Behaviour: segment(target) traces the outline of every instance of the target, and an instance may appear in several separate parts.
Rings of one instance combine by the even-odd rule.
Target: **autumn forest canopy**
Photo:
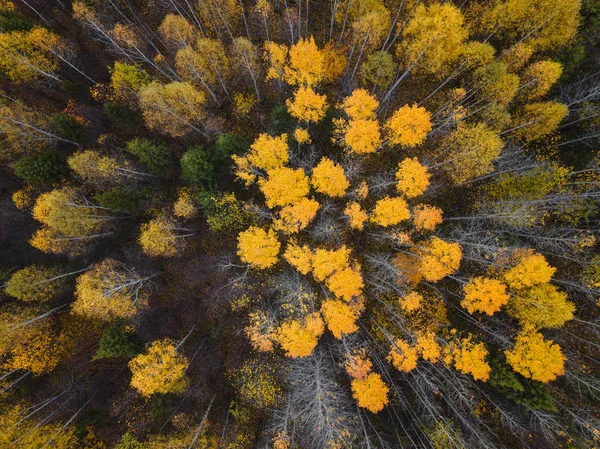
[[[0,449],[357,449],[600,448],[600,241],[600,0],[0,0]]]

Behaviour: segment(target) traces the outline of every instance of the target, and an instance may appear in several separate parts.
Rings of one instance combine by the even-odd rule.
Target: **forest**
[[[600,0],[0,0],[0,448],[45,449],[599,449],[600,441]]]

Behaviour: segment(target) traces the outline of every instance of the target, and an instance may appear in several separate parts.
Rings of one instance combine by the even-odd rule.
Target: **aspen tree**
[[[185,374],[188,367],[189,363],[186,357],[178,352],[175,344],[167,339],[154,341],[145,352],[132,359],[128,364],[132,372],[131,385],[134,388],[144,397],[149,397],[154,394],[181,393],[187,388],[189,382]]]

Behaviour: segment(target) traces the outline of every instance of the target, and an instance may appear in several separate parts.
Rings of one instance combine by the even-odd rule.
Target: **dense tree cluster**
[[[600,321],[600,261],[598,235],[600,112],[600,3],[596,0],[329,0],[323,3],[306,0],[0,0],[0,159],[2,163],[0,342],[0,447],[91,449],[226,448],[320,449],[365,448],[600,448]]]

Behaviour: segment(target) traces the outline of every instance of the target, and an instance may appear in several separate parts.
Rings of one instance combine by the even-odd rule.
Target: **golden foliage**
[[[399,371],[405,372],[409,372],[416,368],[417,364],[418,356],[417,350],[409,345],[409,343],[401,339],[397,339],[390,350],[387,360],[393,364]]]
[[[75,301],[72,306],[72,312],[93,319],[99,319],[105,321],[112,321],[117,318],[131,318],[140,309],[147,305],[148,295],[142,284],[141,278],[113,259],[105,259],[77,278],[75,293]]]
[[[294,132],[294,139],[300,144],[308,144],[312,142],[310,134],[308,130],[304,128],[296,128]]]
[[[468,37],[468,32],[464,24],[464,19],[459,8],[450,3],[442,3],[435,2],[427,6],[420,4],[416,7],[412,16],[402,32],[405,41],[396,48],[399,56],[404,58],[407,64],[417,63],[417,70],[427,74],[441,74],[448,65],[453,62],[461,55],[463,48],[463,43]]]
[[[397,197],[386,197],[377,201],[371,217],[370,221],[378,225],[385,227],[397,225],[397,224],[410,218],[410,212],[407,203],[403,198]]]
[[[343,246],[336,250],[316,249],[313,260],[313,276],[318,281],[323,281],[333,273],[349,266],[350,249],[346,248],[346,246]]]
[[[549,134],[556,130],[558,126],[569,114],[568,106],[564,104],[554,101],[549,101],[545,102],[526,104],[518,114],[514,122],[514,126],[519,128],[514,131],[516,137],[525,141],[533,141]]]
[[[376,373],[370,373],[362,379],[353,379],[351,384],[353,396],[357,401],[358,406],[366,409],[373,413],[377,413],[383,409],[389,402],[388,395],[389,389],[382,379],[380,375]]]
[[[564,363],[566,359],[563,355],[559,345],[551,341],[545,340],[541,334],[530,328],[525,328],[520,332],[515,341],[515,345],[512,349],[505,351],[506,359],[513,370],[527,378],[546,383],[555,379],[559,376],[564,374]]]
[[[264,311],[259,310],[249,314],[249,324],[245,327],[244,331],[246,335],[255,349],[261,352],[269,352],[273,350],[273,341],[275,337],[272,320],[271,321]]]
[[[180,393],[186,389],[188,385],[188,381],[185,374],[189,364],[187,358],[183,355],[177,352],[175,345],[169,339],[154,341],[148,349],[143,353],[130,360],[128,364],[132,372],[131,385],[134,388],[144,397],[149,397],[155,394]]]
[[[349,221],[350,228],[360,230],[364,229],[364,222],[367,220],[368,216],[367,212],[363,210],[358,202],[349,202],[344,210],[344,214],[348,217]]]
[[[179,189],[178,194],[177,200],[174,204],[173,209],[174,215],[179,218],[186,219],[191,219],[198,215],[198,210],[195,203],[193,198],[192,193],[189,189]]]
[[[466,309],[469,313],[480,312],[484,313],[488,315],[492,315],[501,309],[504,305],[508,303],[510,297],[506,289],[506,285],[501,281],[489,278],[481,277],[474,277],[469,280],[469,283],[464,286],[464,297],[461,302],[461,306]]]
[[[267,171],[283,167],[288,161],[289,157],[287,139],[287,133],[277,137],[272,137],[264,133],[259,135],[250,147],[248,154],[244,156],[233,155],[232,158],[236,167],[236,177],[249,185],[255,182],[257,175],[256,170]]]
[[[34,194],[34,190],[31,186],[27,186],[23,188],[16,191],[12,194],[12,199],[13,203],[18,210],[23,210],[29,207],[33,204],[34,199],[33,194]]]
[[[314,167],[311,179],[311,184],[318,192],[331,197],[342,197],[345,193],[350,184],[346,177],[342,166],[333,162],[330,158],[325,157]]]
[[[359,154],[369,154],[377,151],[381,144],[381,134],[379,124],[376,120],[351,120],[348,122],[343,121],[337,123],[338,131],[342,136],[342,142],[351,152]]]
[[[167,218],[155,218],[149,222],[141,225],[138,240],[143,252],[149,256],[160,257],[171,257],[177,254],[182,245],[180,242],[181,236],[175,235],[174,226]]]
[[[206,104],[206,94],[196,89],[192,84],[183,82],[172,82],[168,84],[164,84],[154,81],[140,89],[140,106],[146,124],[149,128],[174,137],[180,137],[196,127],[206,116],[205,108]]]
[[[420,308],[424,300],[423,296],[419,292],[413,291],[399,298],[399,302],[402,309],[407,312],[414,312]]]
[[[342,109],[351,120],[376,120],[376,110],[379,106],[379,102],[376,97],[368,93],[368,91],[364,89],[355,89],[350,96],[345,98],[341,106]]]
[[[398,164],[398,169],[395,176],[398,182],[397,185],[397,190],[402,193],[408,198],[414,198],[424,193],[430,184],[430,174],[428,168],[420,163],[417,158],[406,158]]]
[[[277,330],[276,338],[288,357],[297,358],[311,355],[318,342],[318,340],[324,331],[324,323],[317,311],[304,317],[303,322],[297,320],[293,320],[283,323]]]
[[[261,269],[269,268],[277,263],[279,251],[281,245],[272,229],[267,232],[260,228],[253,226],[238,234],[238,249],[237,253],[243,263],[247,263],[256,268]]]
[[[171,45],[176,48],[181,47],[191,46],[195,40],[196,34],[196,30],[192,24],[185,18],[177,14],[168,13],[164,18],[159,26],[158,30],[162,37]]]
[[[354,297],[361,295],[364,282],[359,269],[356,265],[355,267],[348,267],[335,271],[326,281],[326,285],[331,292],[337,297],[349,301]]]
[[[419,270],[425,279],[431,282],[436,282],[458,270],[462,257],[462,247],[457,243],[452,243],[446,242],[436,237],[432,237],[423,248],[419,250],[420,259],[419,264]]]
[[[62,284],[60,277],[58,270],[35,265],[32,265],[14,272],[5,285],[5,292],[9,295],[22,301],[27,302],[31,301],[36,302],[45,302],[50,300],[61,290]]]
[[[318,123],[325,115],[327,107],[326,96],[318,94],[310,87],[301,86],[295,93],[293,99],[286,100],[286,104],[289,114],[301,121]]]
[[[575,306],[572,302],[568,301],[566,293],[561,291],[554,285],[547,283],[542,283],[525,289],[521,289],[513,295],[509,304],[509,314],[517,319],[524,326],[528,325],[535,328],[550,328],[563,326],[565,322],[570,320],[574,317]]]
[[[294,85],[313,86],[322,81],[325,76],[325,58],[323,53],[316,45],[313,37],[306,39],[302,38],[294,45],[289,49],[289,63],[285,68],[285,78],[288,83]]]
[[[484,382],[488,382],[491,369],[486,360],[488,353],[483,342],[474,343],[471,336],[461,339],[457,345],[452,348],[452,357],[455,368],[462,373],[472,375],[475,380],[480,380]]]
[[[544,60],[533,63],[526,68],[523,78],[524,86],[527,86],[527,94],[529,99],[536,99],[542,97],[548,93],[553,85],[558,81],[562,74],[563,66],[559,62],[548,60]]]
[[[423,359],[429,361],[433,363],[437,362],[441,356],[442,351],[440,346],[438,342],[435,333],[431,331],[423,331],[417,333],[416,338],[416,342],[414,346]]]
[[[307,245],[299,246],[293,239],[287,246],[283,255],[284,259],[298,270],[302,274],[306,275],[311,271],[312,267],[313,252]]]
[[[315,217],[320,206],[320,204],[314,199],[302,198],[292,204],[283,207],[279,213],[279,217],[273,221],[273,228],[276,230],[282,231],[287,234],[291,234],[296,233],[306,228]]]
[[[272,42],[264,42],[265,49],[264,58],[268,65],[266,79],[267,81],[272,79],[283,80],[285,75],[285,70],[288,53],[288,49],[285,45]]]
[[[339,300],[325,300],[321,306],[321,311],[327,327],[336,338],[341,339],[343,335],[352,333],[358,330],[356,323],[358,316],[355,309],[350,305]]]
[[[431,114],[423,107],[415,105],[405,105],[396,110],[392,116],[386,121],[385,126],[386,137],[392,145],[399,145],[407,147],[415,146],[423,143],[429,133],[432,129]]]
[[[268,178],[259,180],[259,187],[265,196],[267,207],[272,208],[279,206],[286,206],[297,202],[308,195],[309,191],[309,179],[301,168],[295,169],[284,167],[272,169],[268,173]]]
[[[548,283],[556,271],[556,269],[549,265],[545,258],[542,254],[531,253],[527,253],[519,260],[518,264],[504,274],[504,279],[510,288],[515,289],[521,289],[531,287],[540,284]]]
[[[351,351],[353,353],[347,354],[347,360],[345,366],[346,371],[352,378],[362,380],[371,372],[372,368],[372,361],[368,358],[366,348],[360,348],[362,349]]]
[[[435,229],[435,227],[443,221],[442,215],[443,213],[441,209],[437,207],[425,204],[421,204],[414,207],[412,212],[413,218],[413,223],[416,229],[420,231],[431,231]]]
[[[459,185],[462,185],[472,178],[490,173],[493,169],[493,163],[500,154],[503,147],[503,143],[499,136],[491,129],[483,123],[477,123],[472,125],[462,123],[457,130],[450,135],[449,140],[450,149],[448,153],[448,165],[446,169],[452,181]]]
[[[281,395],[282,390],[278,383],[275,371],[270,365],[251,360],[244,364],[240,370],[235,373],[238,392],[242,401],[249,404],[258,409],[268,409],[274,407]]]

